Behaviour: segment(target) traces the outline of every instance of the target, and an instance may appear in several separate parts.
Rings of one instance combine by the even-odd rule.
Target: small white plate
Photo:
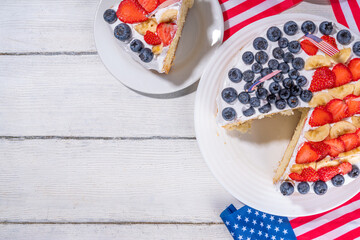
[[[207,63],[217,47],[222,43],[224,30],[223,15],[218,1],[210,0],[195,0],[194,5],[189,11],[176,54],[176,58],[169,74],[161,74],[150,71],[144,68],[120,48],[111,28],[103,19],[103,14],[105,10],[119,4],[120,0],[101,0],[96,13],[94,24],[94,33],[96,46],[98,53],[107,69],[121,82],[129,88],[145,93],[152,94],[163,94],[175,92],[183,89],[198,81]]]
[[[360,190],[360,178],[340,188],[331,187],[322,197],[314,194],[283,196],[272,183],[272,178],[279,161],[284,153],[290,139],[299,120],[299,114],[292,116],[277,116],[254,121],[252,126],[251,133],[241,134],[236,131],[227,131],[217,125],[215,117],[217,112],[216,99],[223,77],[239,50],[261,32],[272,25],[278,25],[290,20],[300,21],[311,20],[325,21],[325,18],[304,14],[285,14],[267,18],[256,22],[242,29],[225,42],[217,51],[209,62],[201,78],[197,91],[195,106],[195,127],[197,140],[202,154],[210,169],[218,180],[232,195],[245,204],[262,211],[276,215],[292,217],[311,215],[329,210],[343,203],[357,194]]]

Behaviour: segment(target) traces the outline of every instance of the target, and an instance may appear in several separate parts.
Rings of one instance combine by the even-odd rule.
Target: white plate
[[[326,194],[322,196],[313,194],[285,196],[278,192],[272,183],[274,171],[285,150],[299,119],[299,114],[289,117],[281,116],[254,121],[250,134],[241,134],[236,131],[226,131],[217,125],[215,117],[217,112],[216,97],[224,75],[231,64],[239,49],[254,38],[260,31],[264,31],[264,26],[268,27],[272,25],[280,24],[290,20],[301,21],[309,19],[322,21],[328,20],[317,16],[302,14],[292,14],[290,15],[280,15],[267,18],[254,23],[242,29],[225,42],[217,51],[211,59],[202,76],[198,87],[195,106],[195,127],[197,140],[203,156],[212,172],[218,180],[232,195],[245,204],[262,211],[277,215],[293,217],[311,215],[329,210],[343,203],[360,191],[360,178],[340,188],[330,188]]]
[[[128,87],[138,91],[150,94],[162,94],[175,92],[185,88],[196,82],[202,74],[207,63],[217,47],[222,43],[224,28],[223,17],[221,9],[218,1],[210,0],[196,0],[193,7],[189,11],[176,54],[176,58],[169,74],[161,74],[150,71],[144,68],[119,47],[117,40],[113,35],[113,32],[108,24],[103,20],[103,14],[105,10],[115,5],[119,4],[120,0],[101,0],[96,13],[94,25],[94,33],[96,46],[98,53],[107,69],[120,81]]]

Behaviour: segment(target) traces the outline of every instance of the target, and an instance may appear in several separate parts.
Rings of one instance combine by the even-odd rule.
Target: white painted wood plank
[[[0,135],[4,136],[9,135],[15,136],[22,135],[51,135],[74,136],[97,136],[118,137],[129,136],[133,137],[156,136],[183,136],[194,137],[193,116],[193,111],[195,96],[195,92],[178,98],[163,99],[144,96],[128,89],[108,73],[97,55],[85,56],[0,56]],[[196,85],[182,92],[187,93],[196,90]]]
[[[30,235],[32,240],[63,240],[67,239],[88,240],[139,240],[143,239],[152,240],[192,240],[190,239],[199,240],[230,240],[232,238],[224,225],[151,225],[114,225],[110,224],[74,225],[67,224],[63,225],[51,225],[47,224],[43,225],[33,224],[24,225],[20,224],[2,224],[0,227],[0,239],[23,240],[28,240]]]
[[[211,174],[201,156],[195,140],[143,140],[139,141],[117,140],[6,140],[2,139],[0,143],[0,213],[0,221],[21,222],[152,222],[221,222],[219,215],[230,203],[239,204],[236,200],[227,193]]]

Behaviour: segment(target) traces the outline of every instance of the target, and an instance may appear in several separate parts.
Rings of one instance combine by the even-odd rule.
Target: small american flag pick
[[[304,39],[308,40],[321,50],[323,52],[330,56],[334,56],[335,54],[339,52],[339,50],[332,45],[328,43],[322,39],[314,35],[307,33],[309,34],[305,34]]]

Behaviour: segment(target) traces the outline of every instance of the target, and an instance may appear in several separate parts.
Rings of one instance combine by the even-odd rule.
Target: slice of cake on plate
[[[164,73],[168,74],[175,58],[175,54],[188,11],[193,6],[193,0],[122,0],[119,5],[105,11],[104,14],[104,19],[110,26],[114,33],[115,38],[117,38],[120,46],[138,62],[147,69],[153,69],[160,73]]]

